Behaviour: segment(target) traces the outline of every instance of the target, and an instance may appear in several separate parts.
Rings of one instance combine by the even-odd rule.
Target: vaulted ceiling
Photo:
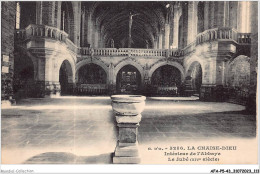
[[[131,35],[132,33],[133,46],[139,48],[143,48],[146,46],[146,42],[148,41],[150,48],[153,44],[154,38],[158,36],[158,34],[164,27],[167,11],[166,5],[170,2],[159,2],[155,1],[151,2],[143,2],[137,1],[125,2],[102,2],[86,2],[82,4],[82,7],[87,8],[89,13],[92,15],[92,19],[96,25],[101,29],[102,36],[107,44],[113,38],[116,47],[127,47],[128,36],[129,32],[129,18],[130,14],[138,14],[135,16],[133,16],[132,30]]]

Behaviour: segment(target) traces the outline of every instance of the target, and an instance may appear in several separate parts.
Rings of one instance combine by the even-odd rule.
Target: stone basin
[[[123,115],[121,116],[128,115],[137,115],[141,113],[144,110],[146,97],[141,95],[113,95],[111,96],[112,102],[112,107],[114,112],[118,115]]]

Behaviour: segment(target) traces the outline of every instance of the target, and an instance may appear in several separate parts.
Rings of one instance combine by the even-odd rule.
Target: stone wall
[[[0,2],[2,3],[1,14],[2,15],[1,24],[2,28],[1,29],[1,77],[1,98],[3,104],[3,101],[12,101],[13,91],[13,81],[14,61],[14,31],[15,27],[16,7],[16,3],[11,1],[7,2]]]

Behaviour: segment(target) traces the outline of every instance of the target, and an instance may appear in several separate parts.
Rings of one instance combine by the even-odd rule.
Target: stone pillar
[[[214,6],[215,5],[214,21],[214,27],[224,27],[225,25],[225,14],[226,16],[225,11],[226,10],[225,7],[226,3],[222,1],[217,1],[219,2],[215,2]]]
[[[209,28],[209,1],[205,1],[204,12],[204,30],[210,29]]]
[[[215,6],[214,1],[210,1],[209,3],[208,14],[208,29],[210,29],[214,28],[214,23],[215,19],[214,18],[215,10]]]
[[[159,42],[158,49],[162,49],[163,47],[163,34],[161,32],[159,35]]]
[[[158,42],[156,38],[154,40],[154,49],[158,49]]]
[[[145,96],[131,96],[131,95],[126,97],[125,95],[119,96],[121,95],[114,95],[116,96],[111,96],[112,100],[112,107],[116,114],[116,120],[118,124],[117,125],[119,128],[118,142],[115,151],[113,159],[113,163],[116,164],[137,164],[141,162],[141,159],[138,152],[138,141],[137,139],[139,123],[141,120],[141,112],[143,111],[145,104],[144,99],[145,101]]]
[[[175,4],[174,7],[174,16],[173,31],[173,41],[172,48],[177,48],[178,46],[178,40],[179,36],[178,38],[179,30],[179,21],[180,17],[182,14],[182,12],[180,4]]]
[[[222,86],[224,85],[225,73],[225,64],[224,57],[222,58],[218,58],[217,62],[216,63],[216,85],[222,85]]]
[[[229,3],[231,2],[227,1],[224,1],[224,25],[225,27],[229,26],[229,22],[230,18],[228,17],[230,17],[229,12]]]
[[[93,47],[92,42],[92,24],[91,17],[92,19],[91,14],[88,14],[87,21],[88,24],[87,25],[88,29],[87,27],[87,38],[88,44],[92,45],[90,46]]]
[[[109,66],[109,74],[107,78],[108,78],[108,86],[109,94],[111,94],[111,95],[115,93],[116,89],[116,84],[114,83],[116,83],[114,76],[115,78],[115,74],[114,70],[115,72],[114,68],[115,68],[113,63],[111,62]]]
[[[204,69],[202,70],[203,72],[202,83],[200,91],[200,100],[205,101],[215,101],[216,97],[214,91],[214,90],[216,86],[216,57],[217,57],[216,53],[214,54],[210,54],[203,58],[205,60],[204,63]]]
[[[38,1],[36,1],[36,24],[42,24],[42,2]]]
[[[41,24],[51,26],[53,26],[52,15],[53,3],[51,2],[46,1],[42,1],[41,4],[41,16],[40,16],[42,24],[41,22]]]
[[[170,25],[169,24],[165,24],[165,42],[164,47],[165,49],[169,49],[169,44],[170,30]]]
[[[55,26],[59,29],[61,29],[61,1],[57,1],[57,26]]]
[[[194,41],[197,34],[197,19],[198,21],[197,16],[197,2],[191,1],[189,1],[188,4],[188,29],[187,36],[188,34],[187,39],[187,45],[193,42]]]
[[[80,46],[83,47],[85,46],[85,36],[84,38],[85,34],[85,8],[84,8],[81,13],[81,36],[80,40],[81,38],[81,42]]]
[[[73,20],[74,24],[73,22],[74,27],[73,25],[74,31],[74,41],[75,45],[80,46],[80,37],[81,29],[80,31],[81,19],[80,21],[81,17],[81,2],[79,1],[80,2],[74,1],[72,1],[72,3],[74,14],[73,13],[74,17],[74,22]]]
[[[98,26],[95,27],[95,32],[94,43],[94,47],[97,48],[98,48],[99,40],[99,33]]]
[[[237,22],[238,18],[237,14],[238,10],[237,7],[238,9],[238,1],[229,1],[229,27],[237,29]]]

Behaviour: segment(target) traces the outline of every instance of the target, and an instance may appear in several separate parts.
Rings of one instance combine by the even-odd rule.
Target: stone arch
[[[109,69],[106,65],[106,64],[102,62],[95,59],[92,59],[92,62],[90,59],[87,59],[83,60],[78,63],[77,63],[75,71],[75,80],[77,83],[78,79],[78,72],[80,68],[87,64],[88,64],[92,63],[97,65],[101,67],[106,73],[107,77],[107,85],[109,80],[109,79],[108,75],[109,77]]]
[[[189,84],[192,90],[199,92],[200,90],[200,88],[202,84],[202,76],[203,78],[202,73],[202,68],[201,64],[197,61],[193,61],[189,67],[188,71],[187,71],[185,80],[186,84],[186,87],[188,83]]]
[[[202,71],[202,76],[204,73],[204,66],[205,66],[203,61],[202,58],[196,57],[198,56],[194,56],[188,59],[187,60],[185,63],[184,68],[185,66],[185,79],[189,74],[190,76],[190,72],[189,71],[192,64],[192,63],[197,62],[201,65]]]
[[[126,60],[121,62],[115,67],[114,73],[115,71],[114,75],[115,74],[113,78],[114,83],[116,84],[116,79],[117,75],[121,68],[122,68],[127,65],[131,65],[135,67],[139,72],[141,76],[141,88],[143,85],[144,78],[144,74],[143,67],[141,65],[134,61],[130,60]]]
[[[75,63],[73,59],[69,57],[64,57],[66,58],[60,59],[56,62],[54,64],[54,68],[56,72],[53,80],[58,82],[59,80],[60,72],[59,72],[61,67],[65,60],[66,63],[67,61],[66,65],[68,68],[68,62],[71,67],[71,73],[69,79],[70,79],[70,83],[75,83]]]
[[[156,64],[151,67],[148,73],[148,76],[150,80],[152,76],[152,75],[156,69],[157,69],[162,66],[166,65],[170,65],[177,68],[181,73],[181,78],[183,83],[184,77],[184,69],[182,65],[176,62],[160,62]]]
[[[60,65],[59,68],[60,66],[59,70],[63,67],[61,66],[65,66],[68,73],[68,81],[69,83],[73,83],[74,82],[73,77],[73,71],[72,66],[68,59],[64,59]]]
[[[195,88],[198,88],[198,84],[197,86],[195,85],[199,79],[200,86],[202,86],[204,82],[205,83],[206,83],[205,70],[205,64],[203,60],[203,57],[192,56],[192,57],[186,59],[184,66],[185,66],[185,90],[192,91],[192,93],[200,92],[198,91],[200,90]],[[194,76],[194,68],[198,68],[199,66],[200,64],[201,72],[201,79],[195,78],[191,76]]]
[[[66,94],[70,94],[72,93],[73,83],[73,72],[72,67],[70,63],[66,58],[65,60],[63,60],[60,66],[59,71],[59,82],[61,91],[60,91],[62,95]]]

